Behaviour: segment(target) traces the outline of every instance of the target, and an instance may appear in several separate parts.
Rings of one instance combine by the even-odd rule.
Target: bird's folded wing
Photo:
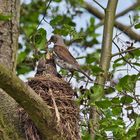
[[[69,63],[74,65],[78,65],[78,63],[75,58],[74,58],[66,47],[62,46],[55,46],[54,49],[55,54],[56,53],[59,58]]]

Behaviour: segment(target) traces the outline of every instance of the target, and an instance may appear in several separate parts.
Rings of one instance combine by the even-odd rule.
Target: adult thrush
[[[62,68],[66,69],[70,71],[72,74],[75,71],[81,72],[83,74],[91,81],[93,81],[80,67],[80,66],[76,60],[69,51],[68,49],[67,49],[62,37],[58,35],[54,35],[50,38],[49,43],[53,42],[54,44],[53,53],[54,51],[54,59],[56,64]]]

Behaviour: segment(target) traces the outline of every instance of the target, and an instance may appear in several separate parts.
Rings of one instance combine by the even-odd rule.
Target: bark
[[[118,1],[119,0],[109,0],[108,3],[107,7],[105,11],[105,18],[103,36],[101,53],[100,66],[104,72],[103,72],[98,76],[96,80],[99,85],[98,88],[99,88],[99,92],[98,93],[94,93],[94,98],[96,101],[101,99],[103,97],[104,93],[104,85],[108,75],[108,71],[110,66],[111,55],[112,47],[112,41],[113,31],[115,15],[117,5]],[[97,113],[98,111],[96,107],[91,107],[90,113],[91,125],[91,134],[92,140],[94,140],[96,135],[94,131],[98,129],[98,127],[99,113]]]
[[[15,72],[16,62],[16,52],[18,45],[18,33],[19,17],[20,5],[20,1],[18,0],[1,0],[0,3],[0,11],[1,15],[5,16],[9,16],[9,19],[2,21],[0,21],[0,64],[2,64],[9,68],[11,71]],[[23,139],[23,137],[20,131],[19,130],[19,125],[17,111],[17,103],[1,89],[0,90],[0,128],[1,132],[0,134],[0,138],[4,139],[17,140]]]

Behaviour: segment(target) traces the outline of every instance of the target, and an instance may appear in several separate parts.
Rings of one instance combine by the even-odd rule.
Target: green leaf
[[[95,18],[91,17],[90,20],[90,24],[93,25],[95,24]]]
[[[24,51],[25,52],[21,52],[18,54],[17,63],[18,64],[25,60],[25,59],[27,55],[28,54]]]
[[[111,106],[111,101],[110,101],[106,99],[107,100],[97,101],[94,103],[99,107],[103,109],[106,109]]]
[[[58,2],[58,3],[62,1],[63,0],[53,0],[54,2]]]
[[[120,101],[121,101],[122,104],[129,104],[133,102],[133,98],[129,96],[123,96]]]
[[[82,134],[82,140],[91,140],[91,137],[89,133],[84,133],[86,134]]]
[[[120,103],[120,99],[117,97],[114,98],[110,101],[115,104],[119,104]]]
[[[140,27],[140,23],[136,24],[135,27],[134,25],[135,29],[139,29]]]
[[[35,44],[36,47],[40,49],[46,48],[45,47],[47,41],[46,38],[46,32],[43,28],[39,28],[41,29],[37,30],[36,34],[33,36],[33,40]]]
[[[67,24],[65,24],[60,28],[54,28],[56,29],[52,32],[56,34],[60,34],[65,36],[69,35],[68,34],[73,37],[73,41],[80,40],[82,39],[82,35],[76,32],[75,28],[74,27]]]
[[[92,71],[93,75],[96,75],[100,73],[100,72],[104,72],[103,71],[99,66],[93,65],[95,66],[90,66],[90,67]]]
[[[98,100],[102,97],[103,93],[103,87],[100,85],[95,84],[92,88],[91,86],[91,90],[90,88],[92,94],[90,96],[91,100],[91,104],[95,105],[94,104],[94,102]],[[93,91],[93,92],[92,93],[92,91]]]
[[[86,62],[89,64],[90,64],[96,61],[97,60],[94,56],[94,54],[88,54],[86,58]]]
[[[113,69],[118,68],[116,67],[124,66],[126,64],[123,62],[121,63],[114,63],[113,65]]]
[[[117,123],[116,125],[108,125],[108,128],[107,126],[106,131],[115,131],[118,127]]]
[[[26,24],[22,27],[21,28],[24,32],[27,37],[28,37],[36,30],[37,24],[35,23],[31,23],[33,24],[27,24],[26,26]]]
[[[115,115],[120,116],[120,115],[122,112],[122,108],[120,107],[113,107],[112,109],[112,113]]]
[[[123,66],[127,63],[125,62],[124,61],[122,57],[120,58],[119,58],[114,61],[113,67],[114,69],[118,67]]]
[[[140,56],[140,50],[133,50],[135,51],[131,52],[136,58]]]
[[[111,87],[110,87],[106,89],[105,90],[105,94],[110,94],[116,91],[115,90],[115,89]]]
[[[21,64],[21,65],[17,67],[17,74],[19,75],[20,74],[24,74],[29,72],[33,69],[32,68],[26,65]]]
[[[133,126],[128,130],[127,135],[128,135],[130,140],[136,136],[137,134],[137,132],[140,127],[140,117],[138,116],[135,120],[135,122]]]
[[[51,26],[55,26],[59,25],[59,22],[60,24],[63,19],[63,16],[59,15],[58,15],[50,21]]]
[[[131,92],[134,90],[137,79],[138,81],[138,76],[136,75],[127,75],[125,76],[118,81],[120,82],[116,85],[116,89],[119,91],[123,91],[123,90]]]

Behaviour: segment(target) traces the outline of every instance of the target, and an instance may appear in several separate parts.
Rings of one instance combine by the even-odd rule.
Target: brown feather
[[[55,46],[54,49],[55,54],[56,53],[59,58],[71,64],[76,65],[80,67],[78,63],[75,58],[74,58],[66,47],[62,46]]]

